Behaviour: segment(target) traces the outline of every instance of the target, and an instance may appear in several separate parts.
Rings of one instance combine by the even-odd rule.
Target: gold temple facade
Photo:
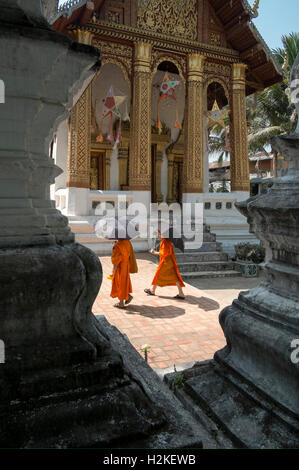
[[[229,110],[231,177],[231,191],[249,192],[249,171],[246,111],[246,96],[280,80],[281,76],[265,44],[252,24],[253,13],[247,1],[237,0],[122,0],[95,0],[91,2],[75,2],[68,16],[62,8],[52,27],[80,42],[100,48],[102,68],[107,64],[113,64],[121,70],[130,91],[130,122],[123,123],[122,140],[118,146],[118,191],[149,192],[152,202],[183,202],[185,195],[207,193],[207,115],[216,99],[219,106],[226,105]],[[108,141],[96,142],[97,128],[92,127],[94,114],[91,83],[73,109],[69,121],[69,136],[66,183],[67,187],[107,191],[111,190],[111,158],[113,147]],[[178,75],[184,86],[184,111],[180,135],[172,142],[170,129],[165,129],[159,134],[152,123],[153,93],[153,77],[158,70],[165,71],[170,68]],[[167,194],[162,194],[162,166],[166,172],[167,182]],[[167,170],[163,165],[164,154],[167,159]],[[212,96],[217,84],[217,95]]]

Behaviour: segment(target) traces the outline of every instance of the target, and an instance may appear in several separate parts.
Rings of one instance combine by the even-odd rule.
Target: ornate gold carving
[[[129,151],[128,147],[119,147],[118,149],[118,153],[119,173],[119,189],[123,189],[123,188],[128,186],[128,163]]]
[[[137,15],[137,24],[138,28],[174,35],[195,39],[197,38],[197,19],[198,15],[197,10],[197,0],[140,0]]]
[[[97,157],[91,157],[90,174],[90,189],[93,190],[98,190],[98,161]]]
[[[129,174],[130,189],[148,191],[151,187],[151,90],[151,71],[150,67],[151,61],[151,46],[144,43],[135,43],[135,50],[134,76],[133,85],[133,101],[131,111],[130,153]]]
[[[215,46],[220,46],[221,44],[221,35],[218,33],[214,32],[210,32],[210,41],[208,41],[212,44],[217,45]]]
[[[168,167],[167,186],[167,203],[170,204],[174,202],[173,193],[173,182],[174,162],[174,155],[170,153],[167,155],[168,161]]]
[[[106,178],[106,190],[110,190],[110,177],[111,161],[111,157],[113,150],[109,150],[111,149],[107,150],[106,151],[105,160]]]
[[[149,44],[142,42],[139,42],[135,43],[135,53],[134,58],[135,62],[134,63],[135,73],[138,72],[148,72],[150,68],[151,62],[151,52],[152,48],[151,44]]]
[[[84,28],[96,34],[116,39],[135,42],[138,41],[142,41],[153,44],[156,49],[160,49],[166,51],[176,52],[180,54],[187,54],[198,53],[214,59],[231,62],[239,62],[239,58],[240,54],[236,51],[232,49],[217,46],[188,39],[167,34],[163,34],[150,30],[142,30],[130,26],[114,24],[112,29],[110,23],[100,20],[96,20],[94,24],[90,24]]]
[[[90,32],[84,29],[73,29],[72,31],[71,29],[70,35],[74,41],[87,45],[91,45],[93,37],[93,34]]]
[[[94,46],[99,48],[103,56],[115,56],[125,58],[132,59],[133,48],[130,46],[126,44],[115,43],[102,40],[97,39],[96,37],[93,41]]]
[[[108,11],[106,14],[106,20],[110,22],[119,24],[123,24],[124,21],[123,16],[123,10],[108,10]]]
[[[90,182],[90,156],[91,134],[91,87],[90,84],[71,111],[70,118],[68,145],[67,180],[67,187],[89,188]]]
[[[224,77],[219,78],[219,75],[214,75],[216,76],[206,79],[204,85],[204,93],[207,93],[208,88],[210,84],[215,82],[220,84],[223,88],[228,102],[230,102],[230,96],[229,89],[231,88],[230,85],[230,80],[226,80],[222,78]]]
[[[186,63],[185,56],[182,56],[178,54],[167,54],[166,56],[165,52],[154,50],[152,54],[152,75],[154,76],[157,71],[159,64],[165,61],[168,61],[173,63],[177,68],[179,72],[180,78],[184,81],[186,80],[186,76],[187,72],[186,67]]]
[[[199,193],[203,192],[203,134],[203,71],[204,57],[200,55],[193,55],[188,56],[188,71],[187,94],[187,98],[185,116],[185,154],[183,170],[183,189],[185,193]]]
[[[159,203],[163,202],[162,185],[162,172],[163,156],[163,152],[161,147],[160,149],[158,144],[156,154],[155,168],[156,190],[156,199],[157,203]]]
[[[97,39],[93,39],[93,45],[101,50],[101,58],[102,66],[108,63],[112,63],[120,67],[129,86],[131,89],[132,67],[132,63],[133,47],[126,45],[117,43],[113,43]]]
[[[201,81],[203,77],[203,66],[205,59],[205,57],[200,54],[192,54],[187,57],[188,81]]]
[[[204,64],[204,73],[207,74],[212,74],[216,76],[225,76],[231,78],[231,67],[228,65],[218,63],[214,62],[205,61]]]
[[[232,101],[231,124],[230,128],[232,153],[231,151],[231,187],[232,191],[249,191],[250,186],[249,179],[248,139],[247,138],[248,134],[247,130],[246,109],[245,82],[245,78],[246,64],[234,64],[232,74],[233,78],[232,85]]]
[[[173,198],[174,202],[181,203],[182,201],[182,180],[181,175],[182,163],[177,161],[174,161],[173,168],[173,179],[172,183],[173,191]]]

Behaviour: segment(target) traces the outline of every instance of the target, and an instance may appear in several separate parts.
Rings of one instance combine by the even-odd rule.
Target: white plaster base
[[[90,190],[85,188],[68,188],[65,190],[66,202],[66,211],[67,215],[85,215],[89,214],[90,209],[89,204],[89,196]]]

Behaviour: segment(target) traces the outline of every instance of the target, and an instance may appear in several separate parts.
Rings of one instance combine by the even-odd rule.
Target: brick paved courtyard
[[[247,290],[257,285],[261,279],[232,278],[228,279],[219,278],[195,280],[185,286],[186,301],[181,301],[173,298],[177,293],[176,287],[158,289],[155,297],[147,296],[144,292],[144,288],[150,286],[156,268],[155,259],[152,255],[145,253],[137,254],[139,273],[131,276],[133,287],[133,300],[126,310],[121,310],[113,307],[117,300],[110,297],[111,281],[105,277],[111,272],[111,262],[109,256],[100,257],[103,269],[103,282],[99,293],[93,307],[93,314],[98,315],[104,315],[110,323],[118,328],[122,333],[126,334],[133,345],[139,353],[143,354],[140,350],[142,345],[147,344],[151,346],[148,361],[152,368],[159,369],[173,368],[174,364],[179,367],[194,362],[212,358],[215,351],[225,346],[225,339],[218,321],[219,312],[226,306],[231,304],[241,290]]]

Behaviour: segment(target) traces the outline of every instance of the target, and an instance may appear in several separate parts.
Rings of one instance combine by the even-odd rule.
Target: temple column
[[[156,172],[155,176],[156,178],[156,197],[157,203],[159,203],[163,202],[162,185],[162,177],[161,172],[162,174],[163,154],[163,150],[158,148],[160,147],[158,145],[156,155],[156,169],[155,167]],[[164,149],[164,144],[163,147]]]
[[[105,181],[106,181],[105,188],[106,190],[110,190],[110,180],[111,162],[111,158],[112,150],[106,150],[105,163],[105,172],[106,170]]]
[[[67,168],[67,179],[66,184],[68,189],[67,196],[67,215],[88,215],[90,210],[89,203],[90,177],[91,131],[91,85],[89,85],[76,104],[71,111],[69,123],[68,151]]]
[[[67,171],[67,187],[82,188],[89,188],[90,180],[90,155],[91,137],[90,133],[91,123],[91,86],[89,86],[82,95],[77,103],[73,108],[71,112],[69,124],[68,154]]]
[[[128,163],[129,151],[128,147],[121,147],[118,149],[118,153],[119,173],[119,189],[122,190],[128,185]]]
[[[66,185],[68,189],[66,206],[67,208],[67,215],[88,215],[90,210],[89,203],[90,177],[91,134],[92,98],[92,85],[90,84],[74,106],[70,114],[69,125],[68,148],[67,169]],[[71,39],[86,45],[91,45],[93,35],[89,32],[78,29],[70,32]]]
[[[230,128],[231,140],[231,191],[244,191],[248,192],[250,188],[249,175],[248,142],[248,135],[246,115],[245,73],[246,69],[246,64],[233,64],[232,69],[232,94],[231,117],[231,124]]]
[[[183,199],[190,199],[184,195],[187,193],[202,193],[204,189],[204,163],[203,114],[203,65],[205,57],[199,54],[192,54],[187,57],[188,64],[187,86],[187,90],[185,118],[185,151],[183,169]]]
[[[167,204],[171,204],[173,201],[173,178],[174,160],[174,156],[173,154],[169,154],[167,155],[168,161],[168,166],[167,185]]]
[[[130,153],[129,172],[129,183],[131,191],[136,191],[135,199],[150,204],[151,184],[151,85],[152,81],[151,72],[151,45],[143,42],[136,42],[135,47],[134,72],[133,83],[133,91],[131,111]]]

